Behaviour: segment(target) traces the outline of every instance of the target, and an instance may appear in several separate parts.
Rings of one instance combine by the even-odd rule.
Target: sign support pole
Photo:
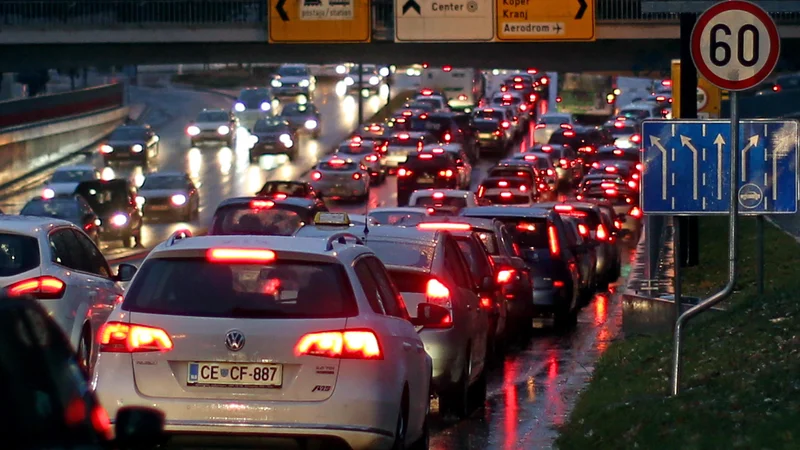
[[[676,325],[682,313],[682,264],[678,261],[678,257],[681,253],[681,218],[677,216],[672,216],[673,226],[673,254],[675,255],[674,274],[674,282],[675,320]]]
[[[738,168],[739,140],[739,120],[738,95],[737,91],[732,91],[730,96],[731,122],[731,141],[729,149],[730,155],[730,173],[732,181],[730,185],[729,248],[729,279],[723,289],[688,310],[679,316],[675,326],[671,384],[671,394],[676,397],[680,391],[681,361],[682,331],[688,321],[703,312],[709,309],[730,296],[733,292],[737,276],[737,255],[738,219],[739,202],[738,197],[738,182],[739,172]]]
[[[756,219],[757,221],[757,242],[756,246],[757,272],[757,291],[759,295],[764,295],[764,280],[765,276],[764,261],[764,215],[758,215]]]
[[[357,79],[358,87],[357,97],[358,99],[358,124],[359,128],[362,125],[364,117],[363,112],[364,103],[363,94],[363,64],[359,62],[358,65],[358,81]]]

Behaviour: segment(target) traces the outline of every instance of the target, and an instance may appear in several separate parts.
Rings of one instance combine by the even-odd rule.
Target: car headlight
[[[234,110],[238,112],[243,112],[246,110],[246,106],[241,102],[238,102],[234,104]]]
[[[182,194],[177,194],[172,196],[170,200],[172,204],[176,206],[180,206],[185,204],[187,200],[186,196]]]
[[[195,136],[199,134],[200,134],[201,129],[200,131],[199,127],[192,125],[187,128],[187,134],[191,136]]]
[[[338,65],[335,69],[336,73],[341,75],[342,74],[346,73],[347,69],[344,65]]]
[[[224,125],[221,125],[217,130],[217,132],[221,135],[225,135],[229,134],[231,130],[230,129],[228,126]]]
[[[380,80],[377,76],[371,76],[369,80],[369,84],[374,86],[375,85],[379,84]]]
[[[390,75],[390,69],[387,67],[382,67],[381,69],[380,67],[379,73],[381,76],[386,77]]]
[[[351,77],[349,76],[345,78],[344,81],[347,86],[352,86],[354,83],[354,79]]]
[[[301,87],[308,87],[310,86],[310,82],[311,81],[303,79],[305,80],[302,80],[297,84]]]
[[[260,108],[263,111],[268,111],[271,109],[271,105],[270,102],[266,101],[265,101],[261,103]]]
[[[51,199],[55,197],[55,192],[53,189],[49,188],[45,188],[43,191],[42,196],[44,199]]]
[[[282,143],[287,144],[292,142],[291,136],[287,133],[286,133],[279,135],[279,139]]]
[[[280,80],[274,79],[271,83],[272,86],[277,88],[282,86],[282,82]]]
[[[101,146],[100,149],[101,152],[106,154],[114,152],[113,151],[113,147],[107,144],[105,144]]]
[[[131,149],[133,152],[138,153],[143,151],[143,146],[140,144],[136,144],[132,146]]]
[[[135,201],[138,207],[141,208],[146,202],[146,198],[141,196],[137,196],[135,199]]]
[[[121,213],[117,213],[111,217],[110,221],[113,226],[120,227],[125,226],[128,222],[128,217],[124,214]]]
[[[309,119],[308,121],[307,119],[304,125],[306,129],[311,130],[316,129],[318,125],[317,121],[312,119]]]
[[[100,219],[95,219],[94,222],[95,226],[99,226],[98,227],[102,225],[102,223]]]

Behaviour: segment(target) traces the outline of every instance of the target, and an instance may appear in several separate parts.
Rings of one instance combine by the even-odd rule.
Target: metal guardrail
[[[265,25],[268,13],[268,0],[0,0],[0,25],[8,27],[65,26],[115,26],[122,25],[145,26],[150,25],[205,26],[235,24]],[[668,24],[678,23],[678,15],[670,13],[642,13],[641,0],[596,0],[596,18],[599,23]],[[376,32],[392,30],[394,23],[394,2],[390,0],[372,0],[373,26]],[[777,22],[787,24],[800,24],[800,12],[772,13]]]

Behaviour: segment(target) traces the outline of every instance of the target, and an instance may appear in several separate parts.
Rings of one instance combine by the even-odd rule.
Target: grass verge
[[[724,304],[729,308],[725,313],[691,322],[686,334],[681,395],[675,398],[667,397],[672,347],[671,335],[615,342],[599,360],[590,384],[579,400],[568,423],[562,429],[556,445],[560,449],[687,449],[736,448],[800,449],[800,338],[800,278],[796,269],[800,247],[794,240],[770,224],[765,225],[766,294],[759,296],[756,291],[755,239],[755,218],[741,219],[739,280],[734,296]],[[727,279],[727,218],[702,218],[700,224],[701,266],[685,270],[684,287],[686,294],[704,297],[722,287]]]

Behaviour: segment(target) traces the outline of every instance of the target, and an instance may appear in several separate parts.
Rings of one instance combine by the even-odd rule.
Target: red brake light
[[[497,272],[496,279],[497,284],[505,284],[510,282],[514,277],[517,271],[513,269],[505,269]]]
[[[637,185],[636,181],[632,180],[629,180],[627,184],[629,188],[634,189],[638,188],[637,187]]]
[[[588,234],[588,228],[583,224],[578,224],[578,230],[580,235],[583,236],[587,236]]]
[[[528,231],[533,232],[531,231],[536,231],[536,224],[520,223],[515,227],[520,231]]]
[[[550,250],[553,257],[559,256],[560,252],[560,248],[557,233],[555,227],[552,225],[548,225],[548,234]]]
[[[206,253],[206,257],[209,262],[238,263],[258,263],[271,262],[275,260],[276,256],[273,251],[264,249],[246,249],[224,248],[211,248]]]
[[[570,130],[567,130],[563,132],[563,135],[566,137],[571,137],[575,136],[575,132]]]
[[[501,136],[501,134],[502,134],[500,130],[495,130],[493,134],[496,136]]]
[[[417,225],[418,230],[433,231],[437,230],[458,231],[469,231],[473,228],[470,224],[462,223],[438,222],[430,222],[426,223],[421,223]]]
[[[667,80],[662,80],[661,85],[667,87],[673,86],[672,85],[672,80],[670,79],[665,79]]]
[[[453,70],[452,66],[447,65],[442,67],[444,72],[449,72]]]
[[[597,228],[596,237],[599,240],[604,241],[608,239],[609,235],[607,230],[603,224],[599,224]]]
[[[412,111],[408,110],[406,110],[402,112],[402,114],[403,116],[408,117],[412,116]]]
[[[512,94],[505,94],[502,96],[503,100],[510,100],[512,98],[511,95]]]
[[[299,356],[304,355],[333,358],[352,359],[383,359],[381,348],[376,334],[370,330],[342,330],[310,333],[303,336],[299,341],[295,349],[295,354]]]
[[[363,177],[362,176],[360,173],[356,172],[355,174],[354,172],[352,176],[353,180],[359,180]]]
[[[607,189],[603,192],[605,192],[605,194],[614,196],[615,195],[618,193],[616,189]]]
[[[779,92],[781,89],[782,88],[778,85],[774,85],[772,88],[773,91],[775,92]]]
[[[635,206],[630,210],[629,215],[635,218],[641,218],[643,215],[642,210]]]
[[[614,127],[617,128],[624,128],[625,124],[624,122],[618,121],[614,123]]]
[[[429,96],[432,95],[433,91],[430,89],[423,89],[421,92],[421,94],[425,96]]]
[[[7,288],[8,295],[14,297],[27,295],[31,295],[39,299],[58,299],[62,297],[65,291],[66,287],[65,283],[59,279],[51,276],[43,276],[39,277],[23,280],[13,284]]]
[[[436,192],[432,194],[432,197],[435,199],[443,199],[445,196],[443,192]]]
[[[538,70],[534,68],[529,68],[528,70],[527,68],[527,73],[530,74],[537,74],[538,72]]]
[[[613,188],[617,185],[615,183],[611,182],[604,182],[602,183],[601,184],[601,188]]]
[[[166,331],[160,328],[141,325],[116,322],[108,322],[102,326],[98,334],[99,347],[99,351],[104,352],[124,353],[145,352],[153,352],[157,351],[164,352],[171,350],[174,345],[170,337]]]
[[[657,96],[656,99],[658,102],[662,102],[666,101],[667,98],[664,96]]]
[[[508,129],[510,127],[510,123],[508,121],[505,121],[501,122],[501,127],[505,129]]]
[[[637,163],[636,166],[635,166],[638,171],[642,171],[643,167],[644,166],[640,163]]]
[[[510,192],[502,192],[500,195],[501,198],[512,198],[513,194]]]
[[[520,104],[519,107],[520,111],[524,111],[528,109],[526,108],[529,107],[525,104]]]
[[[411,175],[412,172],[411,171],[404,168],[399,168],[397,174],[399,177],[403,177]]]
[[[336,158],[337,159],[332,159],[328,161],[328,164],[331,166],[341,166],[346,164],[346,162],[345,160]]]
[[[506,187],[508,186],[508,182],[503,180],[502,181],[498,181],[497,185],[499,186],[497,187]]]
[[[541,147],[541,150],[544,152],[548,152],[552,151],[552,146],[549,145],[545,145]]]
[[[543,129],[547,126],[544,124],[537,124],[535,127],[535,129]]]
[[[565,285],[566,284],[562,281],[558,280],[554,281],[553,282],[553,286],[556,288],[563,288]]]
[[[312,180],[317,181],[321,179],[322,178],[322,174],[318,171],[313,171],[311,174],[311,176]]]
[[[407,133],[403,133],[399,135],[398,134],[398,139],[402,140],[406,140],[410,139],[410,135]]]
[[[514,87],[515,90],[520,90],[524,88],[523,84],[515,84]]]
[[[547,85],[549,81],[548,77],[542,77],[540,80],[541,83]]]
[[[631,178],[635,180],[638,180],[640,177],[641,176],[637,173],[633,173],[632,175],[631,173]]]
[[[422,159],[433,159],[433,155],[431,154],[426,154],[428,153],[419,155],[419,158]]]
[[[369,127],[370,131],[375,131],[373,132],[381,131],[382,127],[379,125],[372,125]]]
[[[363,140],[360,136],[354,136],[351,140],[351,145],[354,144],[359,144],[364,141]]]
[[[599,162],[593,162],[591,166],[591,167],[595,169],[599,169],[601,166]]]
[[[641,141],[641,137],[639,134],[635,134],[631,136],[630,140],[635,143],[639,143]]]
[[[578,151],[584,153],[593,153],[594,150],[593,147],[589,146],[578,147]]]
[[[560,124],[560,126],[561,129],[571,130],[572,128],[573,127],[569,124],[564,123]]]
[[[547,173],[548,176],[554,176],[555,172],[554,173],[553,169],[547,169],[546,173]]]
[[[275,202],[271,200],[252,200],[250,203],[250,208],[253,209],[265,209],[272,208],[275,204]],[[284,197],[285,199],[285,195],[284,193]],[[276,197],[277,199],[277,194]]]
[[[537,156],[535,155],[525,155],[524,158],[525,161],[533,161],[537,160]]]
[[[437,305],[449,308],[451,307],[450,290],[438,280],[432,277],[427,283],[426,288],[426,297],[428,302]]]
[[[446,151],[442,148],[434,148],[433,150],[432,148],[432,153],[437,154],[442,154]]]
[[[568,160],[563,158],[559,161],[562,166],[562,167],[566,167],[568,164]]]
[[[444,136],[444,139],[446,142],[450,142],[452,138],[450,132],[446,132]]]
[[[491,309],[493,302],[491,298],[487,296],[482,295],[480,298],[480,304],[483,309]]]
[[[604,170],[607,172],[612,173],[616,173],[617,171],[617,167],[615,166],[606,166]]]
[[[370,162],[376,162],[378,159],[377,155],[369,155],[364,159]]]
[[[526,185],[520,185],[518,189],[522,192],[526,192],[528,188]]]
[[[566,205],[558,204],[560,205],[555,205],[555,210],[559,212],[572,212],[574,208],[573,207],[572,205]]]

